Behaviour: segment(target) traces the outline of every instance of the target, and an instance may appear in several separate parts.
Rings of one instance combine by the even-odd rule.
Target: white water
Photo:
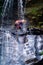
[[[36,48],[34,47],[35,43],[35,39],[36,35],[28,35],[26,36],[28,40],[26,43],[23,43],[23,37],[19,36],[18,37],[19,43],[17,40],[16,36],[13,35],[8,31],[4,32],[0,32],[1,36],[0,34],[0,44],[2,44],[2,52],[1,61],[1,65],[25,65],[25,61],[28,60],[35,58],[39,58],[37,59],[40,60],[43,58],[43,55],[39,56],[41,55],[35,56],[35,52]],[[43,51],[43,48],[42,50],[40,49],[43,44],[43,38],[41,38],[38,34],[37,39],[37,51],[38,53]]]
[[[22,0],[18,0],[18,15],[19,19],[24,19],[24,12],[23,9],[24,11],[23,5],[23,1]]]
[[[13,6],[13,1],[15,0],[5,0],[3,5],[2,14],[2,19],[5,15],[6,16],[7,13],[8,15],[7,11]]]
[[[10,19],[9,21],[9,17],[12,17],[12,15],[13,3],[14,0],[4,0],[4,2],[1,15],[2,15],[2,23],[1,27],[8,27],[4,24],[8,24],[6,25],[11,24],[10,20],[11,21]],[[5,20],[6,17],[6,22]],[[9,25],[9,26],[10,26],[11,25]]]

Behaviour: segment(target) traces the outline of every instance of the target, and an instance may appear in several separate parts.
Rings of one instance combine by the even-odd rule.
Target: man
[[[27,24],[26,26],[27,21],[23,19],[24,20],[17,20],[15,23],[15,28],[17,32],[17,35],[19,31],[19,34],[25,34],[27,31],[27,26],[26,28]]]

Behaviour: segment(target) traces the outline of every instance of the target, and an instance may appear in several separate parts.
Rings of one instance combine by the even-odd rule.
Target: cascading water
[[[2,25],[0,26],[4,27],[8,27],[8,24],[10,27],[11,21],[10,19],[12,18],[12,15],[13,3],[14,0],[5,0],[3,5],[2,12]]]
[[[22,44],[20,44],[14,39],[14,37],[9,33],[9,30],[7,30],[7,28],[3,29],[3,25],[5,21],[4,18],[6,17],[6,15],[8,15],[7,17],[7,21],[9,22],[9,20],[8,21],[9,17],[8,16],[10,15],[8,13],[12,4],[12,3],[13,0],[5,0],[4,5],[3,5],[3,10],[2,10],[2,28],[1,28],[2,30],[1,30],[2,32],[1,32],[2,34],[1,34],[1,37],[2,35],[5,36],[2,38],[2,57],[1,57],[1,65],[12,65],[13,64],[13,65],[20,65],[25,63],[23,63],[23,59],[22,58],[24,57],[22,56],[23,54],[20,53],[23,52],[23,48],[22,47],[24,46]],[[22,9],[21,9],[21,13],[20,14],[22,14]],[[24,15],[19,15],[24,17]],[[21,1],[19,2],[21,4]],[[7,12],[8,11],[8,12]],[[12,13],[11,13],[12,14]],[[20,17],[21,18],[21,17]],[[2,33],[3,32],[3,33]],[[17,37],[16,37],[17,38]],[[21,43],[21,42],[20,43]],[[17,44],[16,44],[17,43]],[[12,52],[11,52],[12,51]]]
[[[24,19],[24,12],[23,9],[24,11],[23,5],[23,1],[22,0],[18,0],[18,15],[19,19]]]
[[[4,18],[6,16],[6,14],[9,15],[8,13],[10,9],[10,7],[11,9],[13,8],[13,2],[14,0],[5,0],[3,5],[3,9],[2,9],[2,18]],[[12,8],[11,7],[12,7]],[[11,12],[11,11],[10,11]],[[12,13],[11,14],[12,14]]]

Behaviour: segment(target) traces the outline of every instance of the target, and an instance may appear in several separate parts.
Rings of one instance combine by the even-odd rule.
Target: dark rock
[[[43,65],[43,58],[42,60],[35,64],[33,65]]]

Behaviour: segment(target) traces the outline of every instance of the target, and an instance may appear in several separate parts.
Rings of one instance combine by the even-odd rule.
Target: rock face
[[[43,65],[43,58],[42,60],[35,64],[33,65]]]

